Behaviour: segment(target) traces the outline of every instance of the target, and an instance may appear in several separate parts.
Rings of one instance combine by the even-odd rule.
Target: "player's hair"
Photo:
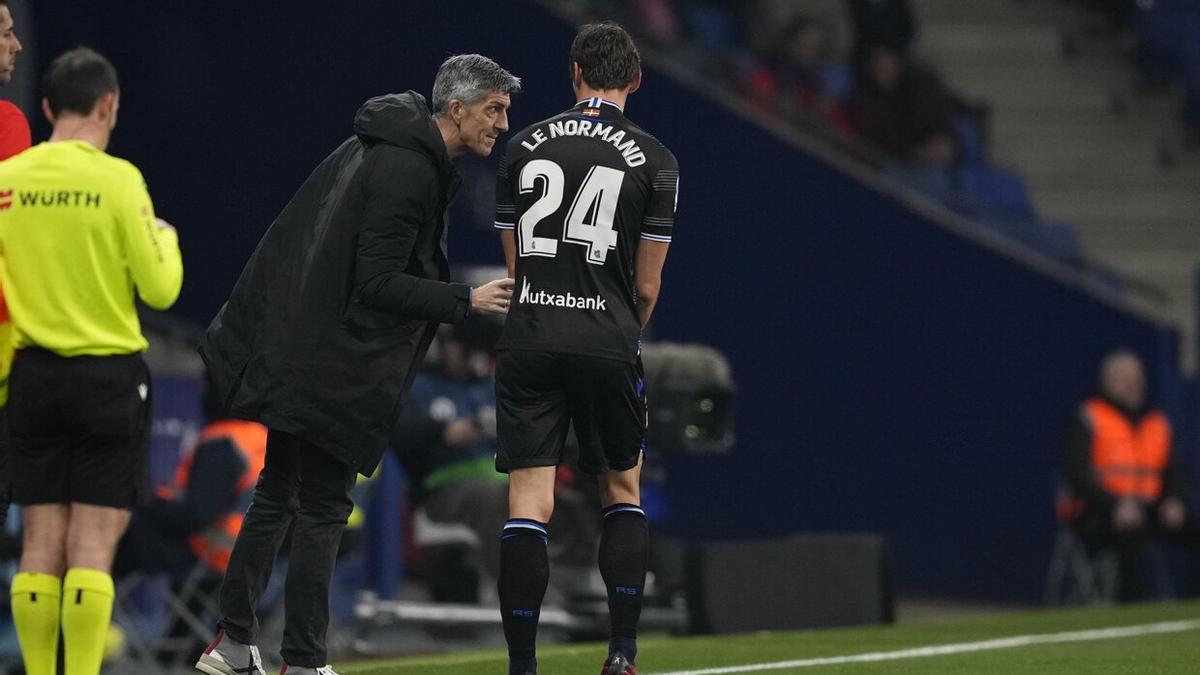
[[[100,98],[107,94],[117,92],[119,87],[116,69],[104,56],[87,47],[78,47],[59,56],[50,65],[44,77],[43,87],[51,112],[56,116],[66,112],[87,115],[92,112]]]
[[[632,38],[622,26],[612,21],[587,24],[580,27],[570,49],[570,64],[579,64],[584,82],[593,88],[602,90],[613,89],[623,89],[632,84],[640,69],[640,55]]]
[[[468,104],[473,103],[492,92],[513,94],[521,92],[521,80],[487,57],[477,54],[465,54],[448,57],[442,64],[437,73],[433,89],[432,104],[434,113],[439,115],[447,112],[450,102],[456,99]]]

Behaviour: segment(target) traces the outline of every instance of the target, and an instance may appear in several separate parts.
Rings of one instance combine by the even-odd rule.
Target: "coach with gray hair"
[[[325,643],[329,611],[329,588],[340,538],[353,506],[349,494],[357,473],[370,475],[378,465],[403,397],[440,323],[460,323],[471,313],[506,314],[512,292],[512,279],[500,279],[475,288],[449,282],[445,211],[462,182],[451,160],[467,153],[489,155],[499,134],[506,131],[510,95],[520,91],[520,79],[481,55],[457,55],[444,61],[434,84],[432,114],[421,95],[411,91],[371,98],[358,110],[352,135],[317,167],[264,235],[228,300],[206,332],[199,350],[210,371],[212,393],[232,417],[255,420],[269,428],[266,462],[233,550],[220,595],[222,617],[216,637],[195,666],[209,675],[265,675],[257,647],[258,623],[255,613],[289,526],[294,525],[285,595],[285,628],[281,651],[289,675],[329,675]]]

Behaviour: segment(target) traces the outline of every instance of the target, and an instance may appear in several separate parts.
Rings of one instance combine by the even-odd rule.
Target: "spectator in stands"
[[[751,101],[764,110],[778,112],[791,121],[806,122],[827,117],[835,108],[832,97],[836,95],[841,80],[848,79],[848,74],[842,66],[832,60],[828,26],[810,15],[798,14],[791,19],[766,51],[761,62],[757,62],[743,79],[743,88]]]
[[[1200,531],[1196,516],[1185,503],[1184,472],[1172,448],[1172,429],[1164,414],[1146,404],[1146,383],[1142,363],[1135,353],[1122,349],[1108,354],[1101,363],[1098,394],[1084,403],[1065,433],[1063,462],[1066,483],[1081,504],[1082,514],[1077,522],[1082,535],[1095,547],[1117,546],[1121,561],[1120,596],[1124,601],[1168,594],[1168,589],[1159,588],[1148,565],[1154,540],[1167,539],[1191,547],[1193,554],[1192,591],[1200,584]]]
[[[692,38],[708,50],[716,52],[728,52],[739,48],[744,40],[745,3],[734,0],[677,0],[676,4],[685,18]]]
[[[657,42],[668,44],[676,43],[681,39],[683,31],[680,21],[671,3],[667,0],[629,0],[630,9],[649,38]]]
[[[866,141],[896,160],[941,168],[949,168],[957,162],[960,149],[953,122],[953,102],[935,77],[912,64],[896,47],[883,43],[862,47],[855,57],[856,85],[845,106],[845,114],[850,128],[857,137]]]
[[[908,0],[849,0],[850,10],[855,32],[855,50],[860,50],[870,45],[885,45],[906,56],[916,36],[916,23]]]

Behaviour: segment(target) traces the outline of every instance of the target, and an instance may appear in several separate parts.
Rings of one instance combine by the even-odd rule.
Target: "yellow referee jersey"
[[[5,259],[0,272],[18,349],[37,346],[65,356],[122,354],[143,351],[149,346],[142,334],[134,305],[134,290],[148,306],[158,309],[170,308],[178,296],[182,281],[182,264],[175,230],[158,225],[141,173],[129,162],[115,158],[83,141],[73,140],[40,144],[0,164],[0,250]]]

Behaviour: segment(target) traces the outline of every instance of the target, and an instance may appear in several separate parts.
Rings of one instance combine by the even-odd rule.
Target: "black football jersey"
[[[496,228],[515,230],[516,256],[514,296],[498,348],[535,350],[598,356],[634,362],[638,353],[640,326],[635,280],[635,256],[640,240],[671,242],[678,187],[678,167],[675,157],[659,141],[625,118],[620,107],[606,100],[591,97],[559,115],[528,127],[511,138],[497,176]]]

